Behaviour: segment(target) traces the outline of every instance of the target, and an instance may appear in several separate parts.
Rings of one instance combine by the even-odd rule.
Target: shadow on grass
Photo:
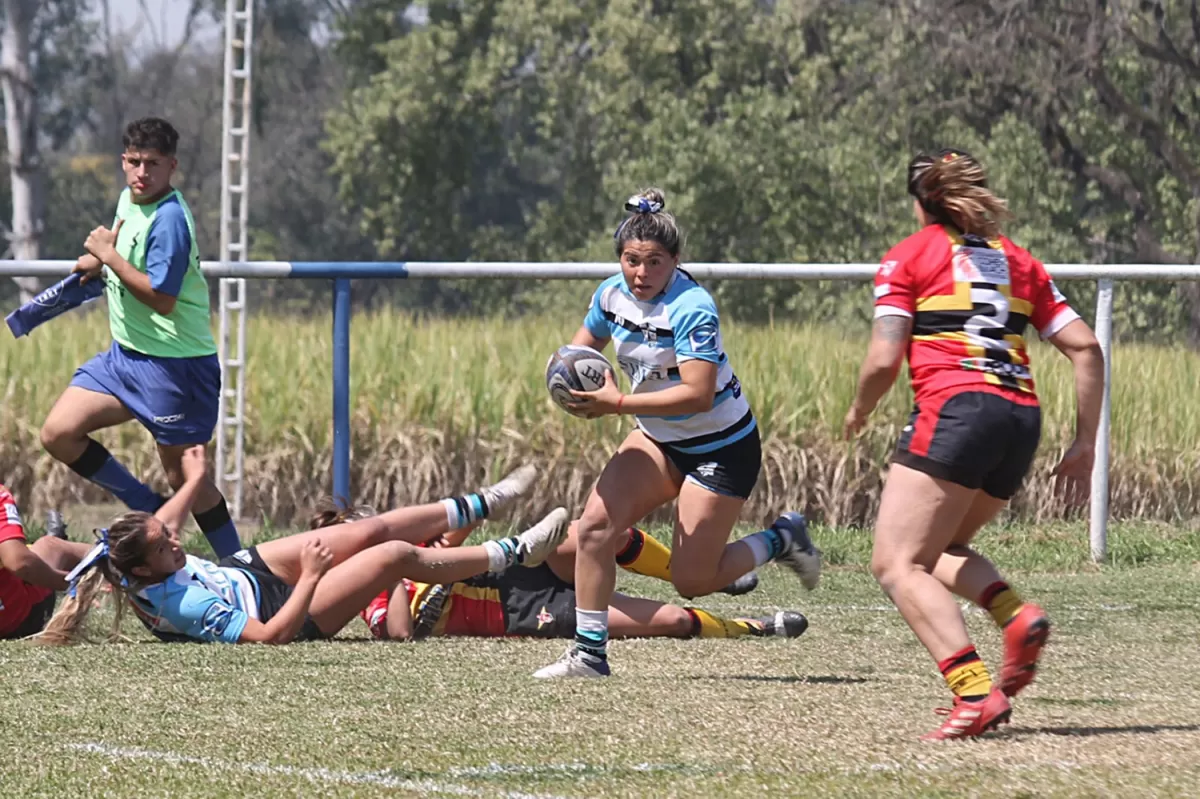
[[[1075,737],[1089,737],[1120,734],[1153,734],[1173,732],[1200,732],[1200,724],[1143,724],[1106,727],[1096,726],[1053,726],[1033,728],[1013,727],[1003,732],[1003,737],[1024,737],[1038,734]]]
[[[808,675],[694,675],[689,678],[695,680],[735,680],[742,681],[793,684],[859,684],[872,681],[868,678],[839,676],[835,675],[820,675],[816,676]]]

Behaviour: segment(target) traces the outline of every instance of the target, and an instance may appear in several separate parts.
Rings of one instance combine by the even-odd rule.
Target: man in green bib
[[[97,227],[88,236],[74,271],[84,273],[84,280],[103,279],[109,310],[112,345],[79,368],[53,408],[41,429],[41,441],[49,453],[84,478],[110,491],[131,509],[154,513],[166,500],[136,478],[89,434],[136,418],[153,435],[170,485],[177,490],[185,484],[180,460],[187,447],[210,442],[215,427],[221,386],[220,368],[211,331],[208,289],[202,273],[193,217],[181,193],[172,187],[178,132],[165,120],[147,117],[128,124],[123,137],[122,165],[127,185],[119,199],[113,228]],[[224,498],[209,479],[200,488],[193,515],[218,556],[225,557],[241,547]]]

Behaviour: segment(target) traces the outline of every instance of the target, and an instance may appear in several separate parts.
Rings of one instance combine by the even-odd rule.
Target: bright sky
[[[138,41],[149,43],[157,41],[168,46],[176,44],[182,34],[184,17],[190,5],[189,0],[109,0],[115,28],[120,29],[138,28]]]

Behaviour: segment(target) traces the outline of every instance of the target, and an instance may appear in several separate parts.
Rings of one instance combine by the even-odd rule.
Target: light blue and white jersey
[[[636,416],[638,426],[649,438],[690,453],[707,453],[733,443],[755,430],[756,422],[724,349],[716,306],[711,295],[684,271],[677,269],[664,291],[651,301],[635,299],[620,273],[604,281],[594,293],[584,325],[596,338],[612,339],[619,368],[629,377],[635,394],[661,390],[681,382],[678,364],[695,359],[717,364],[718,370],[713,408],[707,411],[677,416]]]
[[[240,569],[224,567],[188,554],[185,566],[162,582],[138,589],[133,602],[135,609],[151,631],[164,637],[183,636],[205,642],[237,643],[249,619],[259,619],[258,603],[259,587],[252,575]]]

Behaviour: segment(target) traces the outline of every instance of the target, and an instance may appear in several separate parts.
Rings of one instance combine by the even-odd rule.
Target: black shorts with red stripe
[[[997,393],[968,391],[925,399],[916,406],[899,440],[892,461],[935,477],[973,489],[981,489],[997,499],[1010,499],[1019,488],[1031,465],[1039,443],[1041,427],[1041,412],[1037,405],[1015,402]]]

